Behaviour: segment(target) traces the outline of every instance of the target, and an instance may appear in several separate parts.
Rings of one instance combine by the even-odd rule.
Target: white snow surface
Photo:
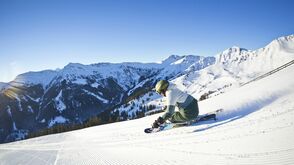
[[[292,77],[294,74],[294,67],[293,65],[265,78],[227,92],[204,101],[199,102],[200,112],[201,114],[221,108],[225,109],[219,116],[217,122],[209,121],[186,127],[182,127],[152,134],[146,134],[142,131],[151,124],[160,114],[153,115],[139,119],[93,127],[85,129],[31,139],[0,145],[0,165],[18,164],[27,165],[92,165],[96,164],[111,165],[164,165],[227,164],[236,165],[240,164],[253,165],[259,164],[286,165],[294,164],[294,104],[293,100],[294,96],[294,80]]]

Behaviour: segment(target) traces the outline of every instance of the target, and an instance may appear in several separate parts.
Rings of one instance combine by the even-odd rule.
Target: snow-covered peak
[[[279,37],[279,38],[274,40],[271,42],[265,47],[262,49],[271,49],[271,51],[277,51],[281,50],[285,52],[292,53],[294,53],[294,35],[291,35],[287,36]]]
[[[278,38],[272,41],[273,42],[280,42],[280,43],[292,41],[294,40],[294,34],[286,36],[283,36]]]
[[[88,76],[86,75],[92,74],[93,70],[93,66],[89,65],[85,65],[78,63],[69,63],[69,64],[65,66],[61,71],[60,69],[59,76],[63,76],[68,77],[72,76],[77,77],[75,76],[83,75]]]
[[[85,65],[78,63],[70,63],[64,67],[64,69],[75,68],[81,68],[85,66]]]
[[[237,46],[232,46],[234,47],[229,48],[222,52],[216,55],[217,61],[219,63],[228,63],[233,60],[239,56],[240,56],[247,53],[248,51],[247,49],[241,48]]]
[[[281,37],[274,40],[264,47],[254,51],[252,51],[241,48],[235,46],[224,51],[216,55],[217,61],[218,64],[223,65],[227,69],[231,69],[231,71],[236,73],[244,71],[248,73],[261,72],[259,73],[265,72],[278,67],[294,59],[294,34],[289,36]]]
[[[172,65],[176,65],[185,63],[189,63],[194,61],[196,62],[197,60],[198,62],[201,57],[199,56],[189,55],[185,55],[187,56],[179,56],[178,60],[175,61],[170,64]]]
[[[195,55],[181,55],[183,56],[176,55],[172,55],[162,62],[163,65],[161,66],[164,68],[168,66],[169,65],[173,66],[176,65],[184,65],[186,68],[188,64],[189,65],[200,63],[205,63],[209,61],[210,61],[212,65],[214,62],[214,57],[206,57]]]
[[[50,70],[45,70],[43,71],[33,72],[29,72],[18,75],[11,83],[18,84],[28,84],[26,85],[35,84],[40,84],[45,88],[52,80],[58,73],[58,71]]]
[[[182,56],[170,56],[168,61],[172,63],[167,63],[167,61],[164,62],[166,63],[162,66],[164,67],[161,73],[158,77],[165,78],[171,78],[168,76],[172,76],[172,78],[175,78],[180,75],[187,73],[191,71],[196,71],[204,68],[212,64],[214,64],[215,60],[215,58],[213,57],[206,57],[191,55],[186,55]]]
[[[161,64],[166,65],[168,65],[175,62],[176,61],[184,57],[182,56],[176,55],[172,55],[170,56],[166,59],[161,62]]]

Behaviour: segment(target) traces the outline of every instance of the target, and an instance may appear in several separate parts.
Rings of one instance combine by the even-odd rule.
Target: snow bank
[[[280,74],[274,74],[267,77],[258,81],[244,86],[215,97],[200,102],[199,106],[202,111],[202,113],[221,108],[225,109],[228,118],[234,116],[241,116],[246,115],[259,109],[273,102],[279,98],[288,94],[294,92],[294,79],[288,75],[294,75],[294,64],[285,69],[278,72]],[[251,89],[254,88],[254,90]]]

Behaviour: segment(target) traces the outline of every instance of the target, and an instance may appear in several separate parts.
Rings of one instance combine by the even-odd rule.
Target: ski
[[[146,133],[154,133],[162,131],[167,130],[174,128],[186,126],[190,126],[190,125],[204,121],[214,120],[215,122],[217,119],[217,114],[223,111],[223,109],[218,109],[218,110],[208,113],[201,115],[199,115],[196,119],[185,122],[179,123],[166,123],[162,125],[157,128],[147,128],[143,131]]]

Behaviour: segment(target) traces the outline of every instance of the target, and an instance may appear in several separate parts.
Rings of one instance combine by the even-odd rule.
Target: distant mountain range
[[[234,46],[218,54],[214,57],[206,57],[191,55],[180,56],[176,55],[171,56],[159,63],[100,63],[88,65],[84,65],[77,63],[71,63],[59,70],[47,70],[39,72],[29,72],[17,76],[14,81],[7,83],[0,83],[0,142],[7,142],[22,139],[26,134],[56,125],[62,123],[69,124],[82,123],[93,116],[99,116],[102,112],[109,111],[112,113],[118,112],[127,114],[127,118],[133,118],[136,113],[152,103],[156,105],[163,105],[157,99],[160,97],[151,90],[159,79],[167,79],[176,83],[185,91],[191,94],[198,99],[202,95],[206,93],[211,94],[210,97],[226,91],[279,66],[294,59],[294,35],[284,37],[278,38],[263,48],[253,51],[248,50]]]

